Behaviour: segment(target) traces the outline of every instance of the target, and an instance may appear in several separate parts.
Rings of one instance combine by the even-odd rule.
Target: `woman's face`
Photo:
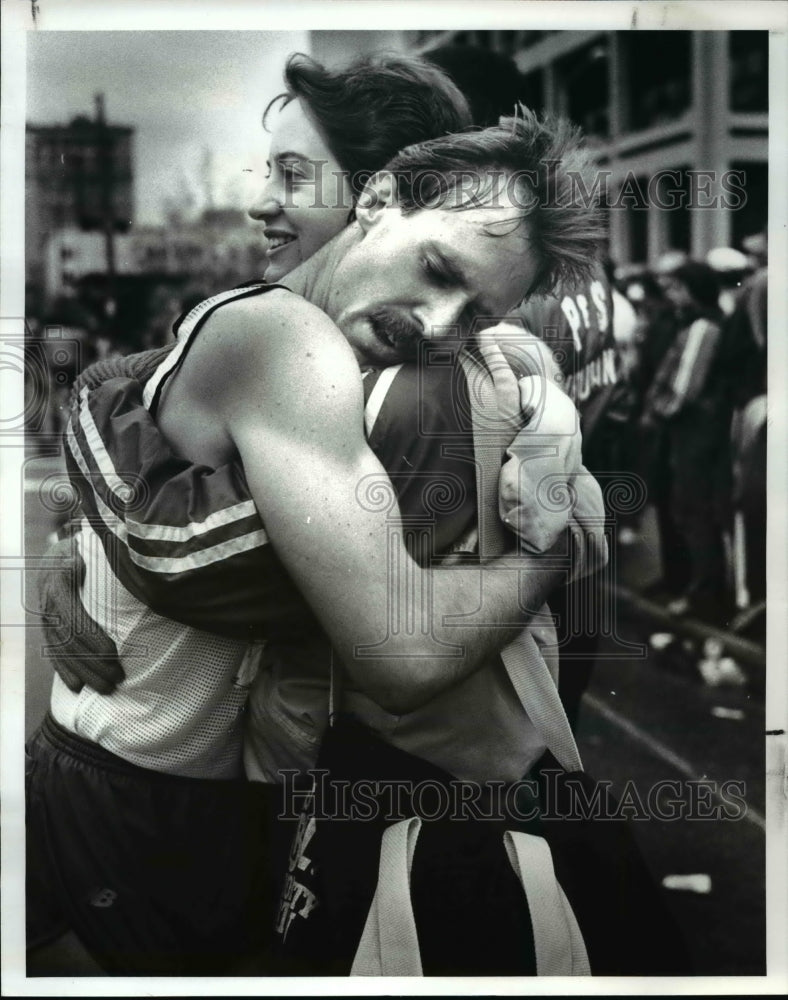
[[[250,217],[265,223],[264,233],[268,241],[266,281],[275,283],[312,255],[345,227],[352,204],[351,190],[343,171],[299,99],[294,99],[279,112],[272,132],[266,184],[249,210]]]

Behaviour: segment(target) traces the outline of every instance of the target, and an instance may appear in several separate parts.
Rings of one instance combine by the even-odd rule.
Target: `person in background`
[[[616,267],[611,258],[607,256],[603,263],[606,278],[611,288],[613,303],[613,335],[618,346],[623,378],[631,385],[633,376],[638,363],[637,339],[638,327],[638,315],[636,309],[630,301],[616,285],[615,280]]]
[[[675,522],[672,511],[669,439],[663,424],[644,416],[647,395],[662,362],[677,334],[676,313],[655,276],[647,271],[628,280],[625,286],[625,293],[634,306],[638,317],[637,344],[637,365],[631,376],[635,406],[633,420],[639,458],[635,469],[646,485],[649,501],[655,510],[660,559],[660,575],[643,588],[644,595],[660,600],[677,599],[689,584],[689,557],[684,539]]]
[[[731,511],[731,475],[730,430],[734,402],[733,379],[723,344],[723,318],[719,305],[719,284],[713,270],[706,264],[689,260],[660,278],[664,292],[676,311],[678,331],[657,372],[645,399],[644,418],[647,425],[657,425],[665,435],[669,472],[672,515],[688,551],[688,581],[684,593],[670,603],[669,609],[675,614],[696,616],[723,625],[729,616],[731,594],[726,582],[728,577],[725,542]]]
[[[765,621],[763,610],[766,593],[766,499],[767,373],[768,341],[767,334],[768,276],[765,239],[759,234],[750,243],[759,266],[743,284],[732,314],[726,319],[725,334],[730,369],[736,372],[735,393],[736,408],[732,429],[733,469],[733,556],[737,607],[741,613],[735,623],[737,628],[745,628],[751,636],[763,642]]]
[[[743,253],[730,247],[718,247],[709,251],[706,256],[705,261],[717,275],[720,285],[719,307],[725,317],[730,316],[734,311],[744,283],[753,270],[750,259]]]
[[[742,243],[742,250],[748,257],[751,268],[755,271],[759,271],[766,267],[768,263],[768,236],[766,226],[760,231],[749,235],[743,238]]]

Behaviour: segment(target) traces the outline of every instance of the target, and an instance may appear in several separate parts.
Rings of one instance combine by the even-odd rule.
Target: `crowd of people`
[[[739,614],[758,606],[765,598],[767,303],[766,240],[758,233],[745,242],[751,253],[717,247],[701,262],[677,251],[664,254],[653,269],[628,270],[615,281],[633,311],[620,345],[631,393],[631,420],[622,427],[617,462],[642,476],[657,517],[662,574],[649,585],[649,595],[665,602],[673,614],[692,616],[721,627],[736,623]],[[629,524],[622,540],[632,541],[637,527]]]
[[[416,852],[413,891],[421,954],[377,940],[376,923],[392,922],[376,859],[399,829],[410,875],[415,826],[391,825],[372,846],[360,838],[332,853],[309,815],[287,823],[286,775],[307,774],[341,743],[355,775],[465,782],[489,806],[491,789],[541,777],[557,760],[565,771],[581,770],[572,731],[597,648],[597,622],[572,613],[602,588],[607,553],[604,476],[628,468],[645,478],[659,513],[666,586],[677,614],[713,615],[721,605],[732,513],[742,513],[747,587],[758,598],[758,401],[765,387],[765,271],[753,272],[724,316],[714,268],[684,259],[654,275],[611,276],[594,258],[603,233],[596,208],[571,195],[571,175],[591,168],[577,130],[483,91],[492,79],[462,51],[447,49],[422,60],[381,56],[332,72],[303,55],[287,61],[284,93],[268,107],[270,178],[249,214],[263,225],[269,249],[265,279],[218,293],[180,317],[173,342],[147,353],[100,362],[78,378],[68,421],[66,459],[83,508],[73,534],[58,544],[64,568],[47,575],[43,608],[62,624],[50,712],[28,747],[28,940],[30,973],[190,974],[377,971],[670,974],[689,972],[683,944],[636,854],[617,849],[618,876],[558,827],[533,827],[508,814],[508,860],[488,870],[511,909],[485,905],[466,891],[484,858],[478,827],[455,823],[426,863]],[[343,197],[330,207],[312,205],[317,168],[342,179]],[[537,457],[541,474],[573,502],[550,508],[529,472]],[[498,418],[482,426],[475,408],[488,392]],[[470,929],[488,939],[488,955],[462,945]],[[388,484],[388,506],[359,484]],[[547,934],[541,920],[548,896],[556,905]],[[505,473],[490,492],[486,461]]]

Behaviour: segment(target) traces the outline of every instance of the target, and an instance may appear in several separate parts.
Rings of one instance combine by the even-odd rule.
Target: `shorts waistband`
[[[151,781],[182,784],[186,786],[206,785],[227,787],[247,784],[243,779],[214,779],[198,778],[158,771],[131,763],[95,743],[69,731],[52,716],[51,712],[46,713],[38,733],[52,748],[66,753],[85,764],[99,767],[112,772]]]

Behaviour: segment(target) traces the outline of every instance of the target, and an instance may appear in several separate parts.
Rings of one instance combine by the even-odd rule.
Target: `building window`
[[[609,135],[609,105],[610,101],[608,48],[606,39],[601,39],[584,47],[561,60],[557,65],[562,107],[565,114],[589,135],[605,138]]]
[[[630,258],[631,262],[645,263],[648,258],[648,220],[649,216],[647,192],[648,188],[648,181],[646,177],[629,178],[620,196],[620,200],[627,212],[627,223],[629,230]]]
[[[667,240],[667,249],[690,252],[691,226],[690,200],[692,196],[691,184],[687,166],[671,171],[662,178],[662,187],[660,193],[660,202],[666,213],[666,221],[665,232]]]
[[[630,120],[628,125],[631,130],[640,130],[678,119],[691,105],[691,33],[683,31],[638,31],[624,36],[624,43],[628,45],[628,57],[630,92]]]
[[[742,112],[764,112],[768,110],[768,31],[731,31],[729,35],[730,81],[729,105],[731,111]]]
[[[544,109],[545,94],[544,96],[544,76],[543,71],[539,69],[526,74],[523,78],[522,99],[526,106],[537,111]]]
[[[731,163],[731,170],[740,171],[743,176],[743,188],[746,195],[746,201],[739,208],[731,210],[731,238],[733,246],[740,247],[743,237],[764,231],[768,217],[768,163],[745,161]]]

